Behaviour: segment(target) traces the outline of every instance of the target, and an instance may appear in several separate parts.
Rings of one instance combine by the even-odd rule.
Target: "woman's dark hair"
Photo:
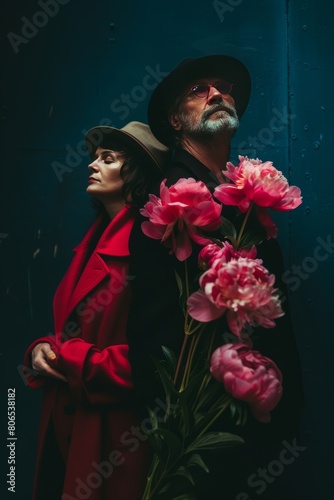
[[[162,175],[157,166],[152,165],[153,161],[149,161],[137,153],[136,156],[131,152],[126,158],[121,168],[120,173],[124,181],[124,184],[122,190],[122,195],[125,200],[130,200],[129,203],[133,205],[142,205],[147,199],[152,185],[162,179]]]
[[[143,205],[147,200],[151,188],[162,179],[162,174],[157,165],[154,164],[153,160],[148,159],[146,154],[130,148],[128,144],[123,144],[120,140],[115,141],[111,138],[107,138],[99,145],[104,148],[109,148],[114,151],[124,153],[125,160],[120,170],[120,174],[124,182],[122,189],[122,196],[130,205],[137,206]],[[100,203],[94,199],[94,205],[98,206]]]

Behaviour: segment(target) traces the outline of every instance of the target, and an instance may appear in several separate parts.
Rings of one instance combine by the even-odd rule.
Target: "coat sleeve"
[[[77,401],[88,402],[91,404],[112,404],[117,403],[129,397],[132,387],[131,369],[128,357],[128,345],[124,344],[113,345],[100,350],[93,344],[87,342],[80,338],[74,338],[63,343],[59,349],[55,363],[55,368],[64,373],[68,381],[71,392]]]
[[[66,376],[71,391],[76,401],[85,401],[91,404],[112,404],[117,403],[128,397],[132,386],[131,370],[128,358],[128,348],[127,344],[114,345],[101,350],[97,349],[95,345],[78,338],[71,339],[59,345],[56,341],[55,336],[46,336],[35,340],[26,351],[24,359],[23,375],[27,385],[34,389],[45,388],[53,379],[41,376],[37,371],[33,370],[31,363],[31,353],[35,346],[43,342],[49,343],[52,349],[56,353],[57,357],[53,366]]]

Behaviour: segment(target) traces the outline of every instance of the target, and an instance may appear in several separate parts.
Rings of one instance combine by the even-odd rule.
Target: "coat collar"
[[[214,173],[209,170],[206,166],[187,151],[183,149],[180,148],[176,149],[174,154],[173,165],[179,163],[186,167],[189,171],[192,177],[203,182],[213,191],[214,187],[218,186],[220,183],[218,179]]]
[[[110,221],[110,220],[106,214],[101,214],[89,230],[79,245],[76,246],[73,250],[77,253],[82,251],[87,252],[89,247],[92,246],[93,242],[97,241],[94,251],[102,255],[116,256],[118,257],[123,256],[125,257],[129,255],[128,237],[138,210],[127,205]]]
[[[127,257],[130,255],[129,250],[129,238],[137,213],[136,209],[126,206],[110,221],[105,215],[101,215],[89,230],[79,245],[74,249],[75,254],[67,271],[56,292],[54,303],[54,309],[56,326],[56,330],[60,331],[71,313],[88,296],[89,296],[94,288],[105,279],[110,279],[111,275],[107,257]]]

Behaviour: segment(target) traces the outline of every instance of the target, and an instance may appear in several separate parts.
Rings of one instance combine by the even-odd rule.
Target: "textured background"
[[[290,183],[300,186],[304,197],[302,206],[292,213],[275,216],[286,261],[286,275],[305,384],[306,400],[303,416],[302,439],[306,449],[281,473],[291,475],[300,486],[300,499],[326,499],[334,494],[332,483],[334,434],[332,428],[334,375],[332,368],[333,338],[332,313],[334,265],[333,229],[334,211],[332,162],[330,156],[333,145],[333,3],[325,0],[248,0],[202,1],[192,0],[161,2],[70,0],[54,1],[9,0],[1,2],[1,103],[0,107],[1,139],[1,216],[0,235],[2,355],[1,372],[1,447],[5,450],[6,418],[5,412],[7,387],[16,387],[17,427],[17,493],[8,498],[30,499],[41,394],[27,389],[20,375],[20,366],[25,349],[34,338],[52,331],[51,303],[54,291],[71,258],[71,250],[81,238],[94,216],[85,192],[88,157],[83,147],[84,133],[92,126],[103,123],[121,127],[131,120],[146,121],[146,110],[150,94],[162,77],[184,58],[226,53],[241,59],[249,68],[253,83],[250,104],[233,143],[232,161],[240,154],[272,161],[288,178]],[[0,468],[2,474],[8,467],[3,461]],[[254,491],[252,498],[262,498]]]

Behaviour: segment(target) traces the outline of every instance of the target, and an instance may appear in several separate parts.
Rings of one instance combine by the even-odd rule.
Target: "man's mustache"
[[[224,111],[225,111],[235,118],[237,117],[235,109],[232,107],[222,103],[214,105],[212,105],[212,107],[204,112],[203,117],[203,119],[206,119],[214,113],[221,110]]]

